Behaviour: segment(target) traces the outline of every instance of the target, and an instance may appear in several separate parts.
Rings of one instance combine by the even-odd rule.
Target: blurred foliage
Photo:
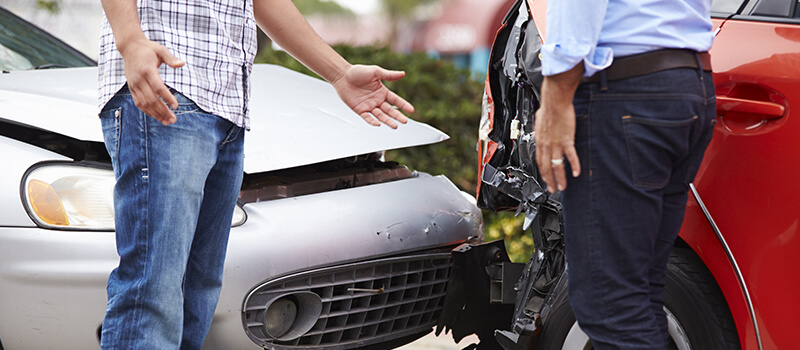
[[[60,0],[37,0],[36,3],[38,8],[45,10],[53,14],[57,14],[60,13],[61,9],[61,4]]]
[[[406,77],[397,82],[384,82],[388,87],[413,104],[416,111],[410,117],[414,120],[428,124],[448,134],[451,139],[436,144],[390,151],[386,155],[387,159],[397,161],[414,169],[433,174],[444,174],[462,190],[474,195],[479,159],[476,150],[478,124],[480,119],[483,81],[464,68],[458,68],[449,62],[435,59],[423,53],[400,54],[385,47],[368,46],[356,47],[345,45],[337,45],[333,48],[353,64],[375,64],[389,69],[406,71]],[[505,239],[509,254],[515,262],[526,262],[532,253],[532,237],[522,232],[522,217],[514,217],[512,212],[496,213],[484,211],[486,241]],[[283,51],[277,51],[266,47],[255,62],[276,64],[314,76],[316,75]]]
[[[354,17],[355,13],[351,10],[340,5],[337,2],[329,0],[292,0],[295,5],[302,14],[307,16],[314,14],[340,16]]]
[[[528,232],[523,233],[522,228],[524,217],[524,212],[518,216],[514,216],[514,212],[502,212],[494,213],[484,210],[484,218],[485,222],[484,226],[485,238],[486,241],[491,241],[499,239],[504,239],[509,256],[512,262],[526,262],[531,256],[534,248],[532,235]]]

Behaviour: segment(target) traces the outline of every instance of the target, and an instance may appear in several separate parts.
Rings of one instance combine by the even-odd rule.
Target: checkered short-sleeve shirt
[[[162,65],[159,69],[160,76],[166,84],[190,98],[202,109],[246,128],[248,123],[249,78],[256,49],[256,29],[252,0],[137,0],[141,27],[146,37],[167,47],[171,53],[187,63],[178,69]],[[101,30],[99,64],[99,104],[101,109],[126,82],[122,58],[118,51],[110,25],[104,16]]]

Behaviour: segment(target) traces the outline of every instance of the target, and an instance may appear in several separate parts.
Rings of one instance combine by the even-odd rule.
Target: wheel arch
[[[762,349],[758,326],[755,322],[756,316],[746,288],[747,284],[742,278],[735,263],[735,257],[729,254],[730,250],[726,247],[721,235],[717,235],[718,229],[715,229],[714,221],[705,209],[702,200],[693,185],[692,190],[688,200],[684,220],[678,238],[675,243],[676,248],[687,248],[693,251],[701,260],[711,273],[720,288],[729,307],[739,335],[740,344],[744,350],[757,349]]]

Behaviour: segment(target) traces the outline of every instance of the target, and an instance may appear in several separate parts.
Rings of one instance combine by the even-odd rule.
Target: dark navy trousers
[[[595,349],[666,349],[668,340],[666,315],[663,309],[665,276],[669,253],[677,236],[684,214],[689,186],[696,174],[712,134],[715,117],[715,95],[711,73],[696,69],[678,68],[620,80],[580,85],[574,99],[577,121],[575,142],[583,173],[577,178],[569,178],[566,191],[562,194],[565,216],[565,237],[569,276],[569,299],[580,326],[591,338]]]

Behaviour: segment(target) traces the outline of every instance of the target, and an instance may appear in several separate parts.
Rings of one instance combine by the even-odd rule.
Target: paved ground
[[[469,336],[463,339],[460,343],[456,344],[453,340],[451,334],[443,334],[438,337],[436,337],[433,332],[426,336],[410,344],[398,348],[395,350],[445,350],[462,349],[470,344],[477,342],[478,338],[475,336]]]

